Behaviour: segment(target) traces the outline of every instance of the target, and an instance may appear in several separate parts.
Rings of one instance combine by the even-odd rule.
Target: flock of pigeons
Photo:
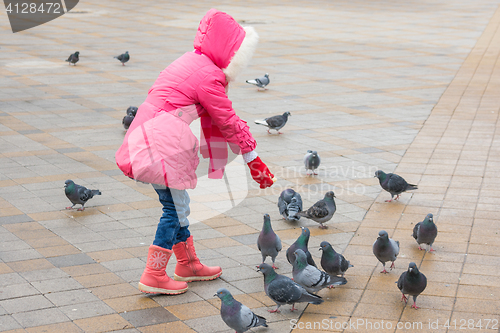
[[[266,295],[276,303],[277,308],[268,312],[279,312],[279,308],[285,304],[291,304],[293,312],[295,303],[321,304],[324,300],[316,293],[322,289],[347,284],[345,273],[352,265],[326,241],[321,242],[319,250],[322,250],[321,265],[323,271],[318,268],[308,249],[310,233],[309,228],[303,227],[300,236],[286,251],[286,258],[293,267],[292,271],[293,279],[275,272],[275,260],[282,248],[281,240],[272,228],[270,216],[265,213],[263,227],[256,242],[262,256],[262,262],[257,268],[264,276],[264,288]],[[328,228],[323,224],[331,220],[336,211],[335,196],[334,191],[328,191],[323,198],[315,203],[307,210],[303,210],[303,203],[300,194],[289,187],[281,193],[278,199],[278,211],[287,221],[297,221],[302,217],[312,220],[320,224],[320,229]],[[253,327],[262,326],[267,327],[266,319],[253,313],[250,309],[235,299],[227,289],[221,287],[215,295],[221,299],[221,316],[224,322],[238,333],[242,333]],[[402,293],[402,301],[408,302],[408,295],[413,297],[413,308],[417,309],[416,299],[425,289],[427,282],[425,275],[420,272],[415,263],[411,262],[407,271],[403,272],[397,282],[397,286]],[[373,253],[383,266],[383,273],[388,273],[385,267],[386,262],[392,262],[390,269],[394,268],[395,261],[399,253],[399,242],[391,239],[386,231],[381,230],[373,245]],[[397,200],[402,192],[418,189],[416,185],[410,184],[398,175],[377,170],[375,174],[382,188],[391,194],[391,199],[386,202]],[[77,204],[81,204],[79,211],[85,210],[84,204],[96,195],[101,195],[100,190],[91,190],[68,179],[65,183],[65,194],[72,204],[68,209],[72,209]],[[433,252],[432,246],[437,235],[437,228],[433,221],[433,214],[428,214],[423,221],[416,224],[412,234],[422,251],[422,244],[427,244]],[[278,132],[286,124],[290,111],[283,114],[255,121],[258,125],[263,125]],[[303,160],[308,175],[315,175],[321,160],[317,152],[308,150]],[[137,107],[130,106],[127,110],[122,122],[124,128],[128,129],[137,112]],[[270,83],[267,73],[264,77],[245,81],[264,89]],[[127,52],[116,57],[124,65],[130,58]],[[79,52],[75,52],[66,61],[75,64],[79,59]],[[264,263],[267,257],[271,257],[272,265]]]
[[[80,55],[79,51],[74,52],[76,53],[70,54],[70,56],[64,61],[68,62],[68,65],[74,64],[72,65],[76,66],[76,64],[79,60],[79,55]],[[130,56],[127,50],[125,53],[119,55],[114,57],[115,58],[119,60],[122,64],[124,66],[126,62],[127,62],[130,60]]]

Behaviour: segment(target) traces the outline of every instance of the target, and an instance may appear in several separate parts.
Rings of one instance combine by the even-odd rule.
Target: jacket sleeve
[[[256,142],[250,131],[247,122],[238,117],[232,107],[232,103],[226,94],[225,89],[225,77],[222,71],[214,71],[206,76],[197,88],[198,101],[208,113],[212,119],[213,123],[219,128],[226,141],[238,145],[242,154],[248,153],[256,148]]]

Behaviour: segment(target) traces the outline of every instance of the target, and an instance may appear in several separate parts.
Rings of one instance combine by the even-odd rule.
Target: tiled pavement
[[[498,252],[498,156],[499,69],[500,21],[499,0],[422,2],[318,1],[223,3],[158,1],[148,7],[135,2],[81,1],[72,13],[27,32],[12,34],[3,10],[0,19],[0,332],[230,332],[218,315],[219,300],[212,296],[221,285],[228,288],[239,300],[269,320],[269,329],[258,328],[256,332],[288,332],[294,318],[302,331],[337,331],[341,323],[360,323],[359,327],[348,326],[346,331],[374,331],[380,324],[390,325],[422,323],[424,331],[447,331],[444,325],[448,319],[451,333],[481,322],[485,331],[486,319],[500,320]],[[228,12],[243,23],[254,25],[262,39],[251,65],[229,91],[238,114],[248,121],[258,142],[258,152],[280,180],[270,189],[260,191],[251,180],[241,181],[245,169],[236,159],[228,173],[231,198],[224,182],[203,181],[192,194],[192,227],[198,253],[206,263],[222,265],[224,272],[220,280],[190,284],[188,293],[177,296],[143,296],[136,288],[161,210],[152,188],[129,181],[116,168],[113,156],[124,135],[121,120],[128,105],[140,105],[159,71],[184,52],[190,50],[198,21],[211,6]],[[356,266],[347,272],[348,285],[321,292],[327,302],[291,314],[287,305],[279,315],[265,311],[274,304],[263,293],[263,278],[254,268],[261,261],[255,243],[264,213],[269,213],[285,248],[295,240],[302,225],[311,229],[310,248],[317,248],[321,240],[328,240]],[[337,195],[337,212],[326,231],[307,219],[294,224],[281,221],[275,204],[280,191],[288,186],[298,190],[308,206],[332,188]],[[394,282],[411,260],[416,262],[429,280],[428,288],[418,299],[420,310],[403,307]],[[394,272],[382,276],[370,247],[381,228],[403,244]],[[373,174],[376,169],[395,171],[420,187],[412,194],[403,194],[399,203],[387,203]],[[62,187],[65,179],[102,190],[102,195],[91,200],[85,212],[67,211]],[[413,225],[432,211],[440,231],[432,254],[419,252],[410,236]],[[287,111],[293,114],[282,135],[269,135],[252,120]],[[300,163],[306,149],[318,149],[323,165],[317,177],[307,177]],[[262,93],[243,81],[266,73],[272,75],[269,89]],[[82,56],[77,66],[69,66],[62,60],[78,49]],[[132,60],[124,67],[111,57],[128,50]],[[291,274],[283,252],[276,261],[281,273]],[[317,322],[321,328],[304,329]],[[427,326],[438,321],[439,328]],[[172,274],[174,262],[167,269]]]

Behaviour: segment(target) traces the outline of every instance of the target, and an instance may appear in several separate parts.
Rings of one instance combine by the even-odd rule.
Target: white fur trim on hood
[[[223,71],[226,76],[228,82],[234,81],[239,74],[244,70],[249,63],[257,46],[258,41],[259,37],[257,33],[253,27],[247,26],[242,28],[245,30],[245,36],[238,50],[236,51],[229,64]]]

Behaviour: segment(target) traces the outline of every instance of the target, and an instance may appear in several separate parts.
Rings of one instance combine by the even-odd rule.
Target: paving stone
[[[148,326],[148,325],[171,322],[178,320],[171,312],[162,307],[157,307],[153,308],[147,309],[142,310],[132,311],[126,313],[122,313],[121,316],[136,327]]]

